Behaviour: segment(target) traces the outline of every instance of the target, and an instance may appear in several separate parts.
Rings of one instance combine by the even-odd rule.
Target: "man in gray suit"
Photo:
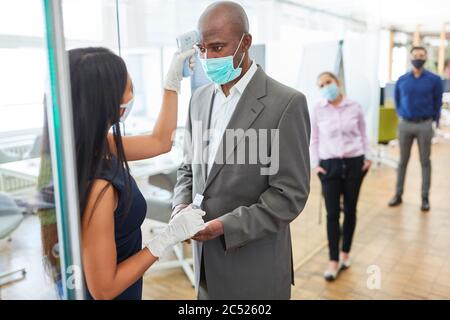
[[[179,170],[173,203],[173,215],[191,203],[197,194],[203,195],[202,209],[206,212],[207,228],[193,238],[194,265],[199,299],[289,299],[294,281],[291,238],[289,225],[303,209],[309,195],[310,173],[309,153],[310,125],[307,104],[303,94],[279,83],[266,75],[249,57],[249,49],[252,42],[246,14],[242,7],[236,3],[223,1],[211,4],[199,18],[200,43],[198,44],[202,65],[207,75],[214,83],[197,89],[191,99],[184,144],[184,162]]]

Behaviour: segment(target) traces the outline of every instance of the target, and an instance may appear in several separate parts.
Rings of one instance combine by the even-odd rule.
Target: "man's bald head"
[[[242,6],[237,3],[230,1],[218,1],[208,6],[200,17],[198,25],[200,32],[208,30],[214,31],[228,29],[237,36],[240,37],[245,33],[249,33],[249,24],[247,15]]]
[[[234,68],[242,67],[242,71],[239,77],[222,86],[226,91],[246,73],[251,64],[249,52],[252,42],[252,37],[249,32],[249,25],[247,16],[243,8],[239,4],[229,1],[219,1],[208,6],[201,16],[198,23],[198,30],[200,34],[200,40],[197,46],[202,58],[220,58],[232,56]]]

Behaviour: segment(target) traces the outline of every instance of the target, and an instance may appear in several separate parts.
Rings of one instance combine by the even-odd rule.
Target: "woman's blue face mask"
[[[322,97],[328,101],[334,101],[339,95],[339,89],[335,82],[333,82],[325,86],[320,89],[320,94],[321,92]]]
[[[219,58],[207,58],[207,52],[204,58],[200,59],[201,63],[207,77],[213,82],[219,85],[222,85],[234,80],[239,77],[242,71],[241,65],[245,55],[244,53],[239,64],[237,68],[234,68],[234,57],[239,49],[245,34],[243,34],[241,38],[238,46],[235,52],[232,56],[228,56]]]

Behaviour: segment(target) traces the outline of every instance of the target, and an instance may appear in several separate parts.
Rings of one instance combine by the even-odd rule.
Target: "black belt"
[[[408,122],[419,123],[431,120],[434,118],[431,117],[423,117],[419,118],[404,118],[404,120]]]

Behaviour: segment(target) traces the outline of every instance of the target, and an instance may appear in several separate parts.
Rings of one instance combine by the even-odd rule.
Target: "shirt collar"
[[[426,75],[428,72],[425,68],[424,69],[419,77],[420,78],[424,76],[426,76]],[[410,77],[417,79],[419,79],[415,77],[414,72],[412,69],[409,73]]]
[[[253,77],[257,70],[257,66],[255,62],[251,60],[251,65],[247,72],[243,75],[241,79],[230,89],[230,93],[236,91],[242,94],[249,83],[250,81]],[[215,84],[215,92],[217,93],[218,91],[223,93],[221,85]]]

